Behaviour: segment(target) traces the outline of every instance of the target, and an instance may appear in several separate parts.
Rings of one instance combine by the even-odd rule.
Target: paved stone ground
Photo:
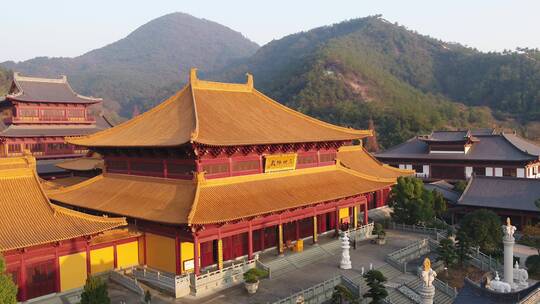
[[[212,296],[198,299],[186,298],[177,301],[176,303],[217,304],[229,304],[246,303],[250,304],[263,303],[270,303],[294,293],[319,283],[339,274],[343,274],[349,277],[356,277],[360,275],[362,266],[368,271],[370,263],[376,268],[385,264],[384,259],[387,254],[403,247],[423,237],[422,235],[391,231],[387,231],[387,245],[381,246],[372,244],[368,241],[365,241],[358,246],[356,250],[351,250],[351,258],[354,269],[348,270],[343,270],[339,269],[340,254],[336,254],[302,267],[286,273],[279,277],[275,278],[262,280],[259,285],[259,289],[255,295],[248,295],[242,285],[230,288]]]

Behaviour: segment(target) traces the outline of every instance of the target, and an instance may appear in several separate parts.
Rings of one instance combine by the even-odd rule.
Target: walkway
[[[271,303],[277,300],[288,296],[293,293],[312,286],[328,279],[338,274],[343,274],[351,279],[358,278],[361,274],[362,266],[366,272],[371,264],[376,268],[386,265],[384,258],[389,253],[406,246],[412,242],[421,239],[422,235],[391,231],[387,231],[387,245],[381,246],[372,244],[368,241],[361,242],[356,250],[350,250],[353,269],[349,270],[339,270],[340,253],[339,240],[319,239],[320,245],[311,247],[305,243],[307,255],[304,259],[302,254],[289,254],[284,258],[269,257],[265,254],[260,258],[267,263],[272,264],[283,263],[283,267],[277,267],[278,273],[274,273],[273,279],[261,280],[258,292],[254,295],[248,295],[242,285],[223,291],[215,295],[199,299],[188,298],[177,300],[176,303],[221,303],[226,304],[231,303]],[[401,275],[407,276],[390,267],[385,271],[387,275],[397,278]],[[315,251],[320,253],[322,257],[315,255]],[[313,247],[320,247],[311,251]]]

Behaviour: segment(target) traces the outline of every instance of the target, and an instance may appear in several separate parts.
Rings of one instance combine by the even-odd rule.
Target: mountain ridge
[[[0,64],[7,68],[38,76],[55,76],[66,73],[75,89],[84,94],[99,96],[119,102],[119,104],[108,103],[110,110],[121,112],[124,116],[129,116],[134,105],[140,104],[163,86],[177,79],[186,80],[190,66],[197,66],[206,71],[218,69],[232,61],[251,55],[260,47],[238,32],[212,21],[201,19],[182,13],[171,13],[145,23],[120,40],[73,58],[60,57],[55,58],[39,57],[18,63],[6,62]]]
[[[154,20],[140,27],[120,41],[82,55],[97,62],[113,64],[114,68],[97,70],[88,65],[85,77],[73,77],[74,87],[84,94],[118,98],[121,104],[108,107],[127,117],[136,109],[146,110],[178,91],[186,81],[189,67],[198,67],[202,78],[220,81],[243,82],[246,71],[254,74],[255,86],[262,92],[292,108],[332,123],[359,128],[367,128],[371,119],[381,137],[379,141],[383,147],[388,147],[418,134],[437,129],[450,129],[476,127],[512,127],[531,138],[540,140],[540,54],[539,50],[521,49],[512,52],[486,53],[455,43],[450,43],[421,34],[383,19],[377,15],[342,22],[288,35],[260,47],[248,40],[242,40],[247,50],[230,49],[235,51],[222,58],[219,52],[185,45],[171,46],[155,37],[164,32],[166,37],[175,37],[175,32],[182,32],[183,37],[195,36],[210,41],[227,28],[219,25],[219,31],[208,31],[206,36],[199,34],[198,29],[179,25],[153,27]],[[171,68],[171,61],[164,50],[172,49],[184,54],[195,49],[189,62],[182,60],[183,67]],[[129,57],[128,47],[134,45],[133,41],[144,41],[148,36],[153,38],[155,48],[144,49]],[[213,22],[178,13],[161,17],[156,20],[173,15],[197,19],[197,23]],[[61,69],[68,70],[70,62],[59,65]],[[37,69],[47,71],[47,65],[37,65]],[[234,32],[233,38],[243,37],[240,33]],[[150,34],[138,31],[145,27]],[[213,44],[221,49],[220,40]],[[124,63],[126,56],[133,59]],[[129,66],[135,60],[136,67]],[[114,85],[107,83],[110,78]]]

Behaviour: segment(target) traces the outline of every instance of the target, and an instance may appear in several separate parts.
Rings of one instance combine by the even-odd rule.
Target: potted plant
[[[244,283],[245,287],[249,294],[253,294],[257,291],[259,283],[259,279],[263,278],[268,276],[268,272],[264,270],[256,268],[253,268],[244,273],[243,278],[244,276]]]
[[[376,223],[374,227],[374,234],[376,234],[377,235],[376,242],[379,245],[384,245],[386,242],[385,238],[386,234],[383,227],[380,223]]]

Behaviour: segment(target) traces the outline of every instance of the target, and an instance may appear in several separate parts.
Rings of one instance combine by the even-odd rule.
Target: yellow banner
[[[281,154],[277,155],[271,155],[265,156],[265,172],[271,172],[289,170],[294,170],[296,166],[297,158],[297,154]]]

